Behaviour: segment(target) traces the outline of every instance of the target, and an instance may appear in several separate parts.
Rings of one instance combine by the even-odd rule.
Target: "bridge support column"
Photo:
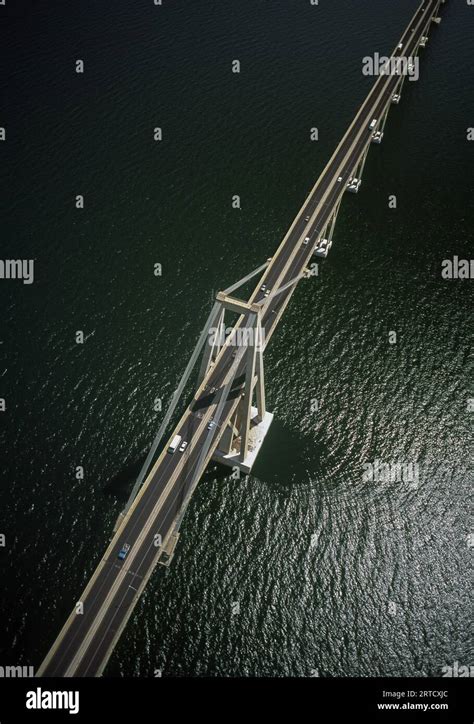
[[[426,47],[428,40],[428,34],[431,22],[441,22],[441,18],[437,16],[441,1],[444,2],[444,0],[439,0],[434,15],[428,21],[424,29],[421,37],[412,55],[413,58],[417,57],[419,52],[420,47]],[[402,75],[401,79],[391,99],[392,103],[397,104],[400,102],[403,85],[405,81],[406,75]]]
[[[266,410],[264,382],[264,369],[263,358],[264,340],[260,312],[255,315],[253,325],[248,328],[247,347],[244,358],[245,362],[245,385],[231,427],[225,430],[213,455],[213,460],[246,473],[250,472],[273,419],[273,415]],[[256,406],[252,403],[256,396]]]
[[[332,216],[329,220],[323,232],[321,239],[317,243],[313,253],[315,257],[326,258],[332,246],[333,236],[338,213],[342,200],[342,195],[339,201]],[[329,228],[329,232],[326,234]]]
[[[414,58],[418,55],[420,47],[426,47],[428,40],[428,34],[430,26],[432,21],[439,22],[441,21],[441,18],[435,19],[438,13],[440,5],[440,2],[438,2],[434,15],[430,18],[424,28],[421,36],[419,40],[414,53]]]
[[[352,193],[358,193],[359,190],[361,185],[361,180],[358,176],[357,173],[357,169],[356,170],[355,168],[354,175],[349,178],[347,185],[347,191],[351,192]]]
[[[253,329],[255,331],[247,355],[246,367],[245,388],[244,395],[242,399],[243,411],[243,417],[241,429],[240,461],[243,462],[247,454],[249,442],[249,438],[251,418],[253,392],[255,377],[255,372],[258,338],[258,330],[260,329],[259,314],[256,318],[256,324]]]
[[[199,387],[207,374],[210,368],[214,363],[220,351],[225,340],[225,329],[224,320],[225,310],[222,304],[218,302],[216,306],[216,312],[214,316],[211,320],[208,326],[208,335],[207,344],[205,344],[201,365],[198,377],[198,385]]]
[[[402,91],[406,76],[407,75],[402,75],[393,95],[392,96],[391,102],[394,104],[398,104],[400,102],[401,98]]]
[[[238,436],[239,432],[237,425],[237,411],[229,422],[221,438],[219,443],[219,447],[220,451],[226,454],[230,454],[233,445],[234,439]]]
[[[256,392],[258,417],[261,422],[265,418],[266,410],[264,379],[263,349],[263,338],[262,329],[260,325],[260,331],[261,339],[260,339],[257,351],[257,358],[256,362],[257,368],[256,372],[257,376]]]
[[[390,102],[386,108],[382,116],[382,119],[377,129],[372,136],[372,143],[381,144],[384,134],[384,130],[388,116],[388,114],[390,107]]]
[[[201,385],[210,368],[214,363],[225,341],[225,300],[230,299],[229,295],[235,290],[243,285],[259,273],[268,266],[270,259],[260,267],[222,292],[215,305],[215,310],[208,321],[207,329],[208,331],[208,340],[202,360],[198,380],[198,385]],[[238,312],[243,310],[236,309],[235,304],[231,311]]]
[[[366,160],[370,146],[370,140],[356,165],[353,173],[350,177],[347,184],[347,191],[354,193],[358,193],[361,185],[362,179],[362,175],[365,165]]]
[[[438,13],[440,13],[439,12],[441,1],[444,3],[445,0],[438,0],[437,6],[435,11],[432,17],[432,21],[438,24],[441,22],[441,18]]]

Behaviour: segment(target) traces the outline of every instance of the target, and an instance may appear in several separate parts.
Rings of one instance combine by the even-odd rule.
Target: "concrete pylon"
[[[332,215],[329,219],[324,229],[322,234],[315,247],[313,253],[315,257],[327,258],[329,252],[332,246],[333,236],[336,222],[339,210],[342,200],[342,196],[341,196]]]
[[[438,24],[441,22],[441,18],[439,15],[439,11],[441,3],[443,3],[444,5],[445,0],[438,0],[438,2],[435,10],[432,17],[432,21]]]
[[[370,146],[370,140],[366,147],[361,156],[357,162],[353,172],[350,177],[347,183],[347,191],[354,193],[358,193],[362,182],[362,175],[365,165],[366,160]],[[372,135],[370,139],[372,141]]]
[[[204,352],[202,358],[201,365],[198,377],[198,386],[200,386],[210,368],[215,362],[225,340],[225,336],[224,315],[225,311],[222,304],[217,302],[215,312],[208,326],[208,335],[207,344],[204,345]]]
[[[384,131],[391,103],[389,102],[383,112],[381,120],[378,125],[372,136],[372,143],[380,144],[382,141],[384,135]],[[360,177],[362,174],[360,172]]]
[[[402,75],[400,80],[397,85],[390,101],[394,104],[399,104],[401,97],[403,87],[406,76]]]
[[[237,312],[245,315],[241,324],[236,326],[226,341],[225,346],[232,350],[230,357],[234,360],[244,346],[244,353],[236,374],[237,386],[242,377],[241,387],[234,387],[234,394],[240,390],[240,399],[235,412],[222,434],[213,456],[214,460],[247,473],[250,472],[274,416],[266,410],[263,352],[264,348],[264,331],[261,320],[261,305],[244,302],[221,291],[217,296],[217,301],[221,306],[223,311]]]

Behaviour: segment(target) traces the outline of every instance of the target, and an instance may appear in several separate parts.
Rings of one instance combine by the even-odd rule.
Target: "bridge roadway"
[[[79,600],[83,605],[83,614],[73,610],[38,671],[38,676],[96,676],[100,675],[160,555],[155,536],[159,533],[164,541],[173,528],[191,484],[209,461],[223,431],[238,403],[244,382],[244,362],[236,363],[232,356],[233,348],[227,344],[223,349],[173,432],[189,442],[185,453],[167,454],[167,445],[154,465],[122,524],[116,533]],[[397,76],[379,76],[335,152],[307,198],[250,298],[262,306],[262,323],[267,344],[296,286],[296,282],[277,295],[272,294],[291,280],[300,278],[312,255],[314,245],[341,199],[348,181],[371,139],[372,132],[368,127],[372,118],[380,119],[400,80]],[[393,55],[409,55],[416,47],[428,23],[440,6],[437,0],[426,0],[418,8],[401,39],[403,50],[395,49]],[[230,399],[226,402],[214,433],[209,433],[207,426],[210,419],[215,414],[221,390],[230,377],[232,362],[237,369]],[[117,557],[124,542],[132,546],[124,562]],[[204,461],[200,459],[208,435],[215,435]],[[260,289],[263,282],[273,291],[266,299]],[[245,327],[247,316],[243,314],[237,324]],[[304,246],[302,240],[309,234],[313,242]],[[217,391],[211,395],[209,391],[213,386]]]

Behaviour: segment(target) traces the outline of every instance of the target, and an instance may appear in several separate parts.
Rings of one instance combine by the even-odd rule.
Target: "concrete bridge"
[[[128,502],[115,527],[115,534],[84,591],[57,638],[38,671],[38,676],[97,676],[101,673],[157,563],[169,564],[179,535],[179,527],[188,502],[207,464],[213,459],[247,472],[251,469],[273,417],[266,409],[263,356],[266,347],[297,285],[314,257],[325,257],[330,252],[338,212],[345,191],[358,192],[371,144],[381,142],[391,104],[400,102],[405,77],[388,72],[378,77],[343,138],[308,196],[274,255],[258,269],[219,294]],[[438,23],[441,0],[426,0],[418,7],[390,58],[416,58],[421,47],[425,47],[433,21]],[[155,462],[156,454],[185,386],[200,358],[198,385],[193,398]],[[253,278],[259,279],[249,300],[241,300],[233,293]],[[225,329],[225,314],[239,315],[228,336],[214,332]]]

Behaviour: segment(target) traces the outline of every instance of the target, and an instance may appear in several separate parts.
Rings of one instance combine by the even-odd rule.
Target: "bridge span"
[[[369,146],[381,142],[390,105],[399,102],[405,77],[388,73],[379,76],[331,158],[318,179],[272,258],[244,279],[217,295],[216,302],[137,482],[129,502],[117,521],[115,533],[98,566],[39,669],[37,676],[100,676],[150,576],[158,563],[170,563],[184,512],[194,489],[211,458],[246,471],[250,469],[273,416],[266,410],[263,357],[264,351],[296,287],[314,256],[325,256],[332,243],[337,215],[344,191],[358,192]],[[441,0],[423,0],[390,57],[417,57],[420,47],[425,47],[432,22],[438,23]],[[154,457],[199,355],[202,355],[197,391],[171,435],[170,441],[178,435],[180,440],[174,453],[168,453],[169,442],[153,464]],[[249,299],[244,301],[233,296],[233,292],[254,277],[260,279]],[[226,339],[209,333],[224,328],[226,312],[239,315],[232,332]]]

